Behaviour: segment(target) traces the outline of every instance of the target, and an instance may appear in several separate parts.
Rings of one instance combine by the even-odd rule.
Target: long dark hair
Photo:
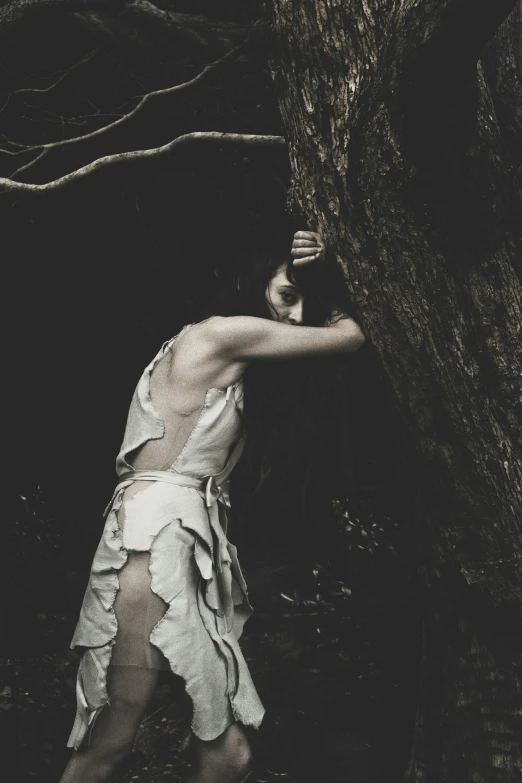
[[[346,360],[326,357],[300,360],[259,362],[249,366],[244,375],[244,419],[246,434],[246,446],[239,470],[243,483],[249,487],[246,496],[251,501],[267,482],[289,484],[299,491],[306,507],[306,490],[314,478],[333,496],[337,483],[345,481],[350,472],[349,414],[346,397]],[[352,314],[341,272],[334,260],[327,257],[323,262],[294,268],[290,252],[292,237],[291,232],[281,232],[259,241],[238,259],[223,284],[211,309],[212,314],[224,316],[244,315],[271,318],[265,295],[267,285],[280,267],[286,263],[288,278],[302,291],[304,304],[303,321],[304,325],[323,326],[335,307]]]

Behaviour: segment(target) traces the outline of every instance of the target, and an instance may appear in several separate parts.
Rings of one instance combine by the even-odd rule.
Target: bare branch
[[[0,152],[15,155],[25,152],[40,150],[46,153],[50,150],[97,137],[128,121],[133,117],[154,97],[169,95],[193,86],[220,65],[238,55],[243,48],[243,44],[207,66],[194,78],[186,82],[166,88],[153,91],[144,95],[139,102],[132,110],[105,126],[96,130],[79,136],[39,145],[25,145],[6,139],[9,144],[18,148],[17,152],[0,149]],[[29,168],[42,158],[40,153],[33,160],[10,175],[10,180],[17,174]]]
[[[21,88],[8,94],[6,104],[2,107],[2,111],[6,107],[7,103],[14,95],[32,93],[44,93],[49,92],[55,88],[59,84],[71,73],[80,66],[90,61],[98,53],[98,49],[94,49],[82,59],[75,63],[69,68],[62,72],[56,80],[46,87],[42,88]]]
[[[13,25],[23,23],[27,20],[41,14],[45,14],[49,12],[61,11],[67,13],[74,11],[86,11],[92,9],[98,9],[114,6],[114,0],[13,0],[0,8],[0,37],[9,33]]]
[[[151,44],[149,36],[151,32],[154,38],[168,34],[176,41],[185,40],[190,43],[191,48],[201,53],[208,52],[215,56],[235,45],[246,36],[250,28],[230,22],[210,19],[202,16],[163,10],[148,0],[12,0],[0,8],[0,38],[10,32],[13,26],[27,24],[37,16],[48,16],[52,13],[67,15],[73,20],[87,26],[95,37],[110,45],[128,45],[132,47]],[[110,10],[119,12],[109,15]]]
[[[24,145],[14,141],[10,140],[5,134],[1,134],[0,137],[4,142],[18,148],[17,151],[12,151],[1,148],[0,152],[11,155],[18,155],[28,151]],[[39,147],[34,147],[34,150],[39,149]],[[29,148],[29,152],[32,148]]]
[[[232,22],[208,18],[203,16],[190,14],[159,8],[148,0],[127,0],[125,7],[126,15],[130,13],[147,17],[161,22],[162,26],[167,25],[173,28],[178,28],[185,33],[186,31],[199,37],[200,41],[206,44],[208,34],[214,40],[221,37],[227,42],[235,35],[243,36],[251,28]]]
[[[243,25],[177,12],[163,10],[148,0],[128,0],[122,6],[122,11],[116,15],[110,15],[101,10],[92,10],[70,14],[72,20],[88,30],[93,37],[106,49],[139,49],[155,52],[159,47],[172,51],[172,47],[189,49],[192,55],[196,54],[207,59],[214,59],[238,44],[246,38],[256,29],[256,25]]]
[[[96,137],[128,121],[138,113],[152,98],[169,95],[182,91],[197,84],[209,73],[225,62],[231,59],[237,55],[243,47],[239,46],[219,59],[208,65],[195,77],[183,83],[166,88],[153,91],[142,96],[140,101],[131,111],[109,124],[92,132],[79,136],[50,143],[42,146],[47,149],[64,146],[68,144],[75,143]]]
[[[27,164],[23,165],[10,174],[11,179],[25,171],[26,171],[34,165],[45,156],[48,152],[48,150],[44,149],[30,161]]]
[[[81,179],[98,170],[114,164],[135,161],[141,161],[166,156],[178,146],[191,142],[205,140],[231,144],[245,144],[250,146],[285,145],[286,141],[283,136],[228,133],[209,131],[211,132],[194,132],[182,135],[165,145],[155,148],[115,154],[102,157],[83,167],[56,180],[43,184],[20,183],[9,178],[0,178],[0,186],[5,192],[12,191],[32,193],[41,193],[56,190]]]

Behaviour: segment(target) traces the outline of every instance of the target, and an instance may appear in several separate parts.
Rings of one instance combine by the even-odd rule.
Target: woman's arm
[[[327,327],[314,327],[289,325],[266,319],[248,316],[214,317],[205,323],[205,336],[212,344],[214,352],[231,361],[244,362],[282,358],[299,358],[352,353],[358,350],[365,342],[365,338],[360,328],[353,319],[336,315]]]
[[[356,322],[339,308],[333,308],[330,317],[324,327],[293,325],[274,320],[248,316],[214,317],[202,325],[211,350],[226,361],[244,363],[258,360],[267,360],[281,358],[298,358],[352,353],[358,350],[365,342],[365,337]],[[300,231],[295,233],[291,251],[294,266],[323,263],[327,251],[319,233],[306,231]]]

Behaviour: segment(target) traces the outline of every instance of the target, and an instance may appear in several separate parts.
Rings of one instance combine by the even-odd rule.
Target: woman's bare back
[[[183,449],[203,410],[209,389],[225,389],[239,380],[243,369],[241,365],[227,363],[213,355],[208,343],[200,333],[200,324],[195,324],[173,341],[153,371],[150,380],[150,396],[153,407],[164,423],[164,434],[162,438],[147,441],[131,459],[133,469],[165,470],[171,467]]]

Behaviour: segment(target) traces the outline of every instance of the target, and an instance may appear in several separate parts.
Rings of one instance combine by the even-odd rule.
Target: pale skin
[[[284,262],[269,282],[265,295],[272,319],[245,316],[213,317],[189,329],[175,342],[164,378],[163,397],[172,416],[182,417],[202,408],[207,390],[212,388],[225,389],[239,380],[249,364],[261,361],[348,354],[357,351],[364,343],[365,338],[357,324],[349,317],[337,312],[334,319],[323,327],[303,326],[303,295],[287,278]],[[104,710],[95,725],[91,743],[73,754],[60,783],[108,783],[119,765],[132,749],[133,740],[156,688],[159,672],[150,670],[140,677],[141,692],[123,687],[120,694],[116,683],[111,690],[111,706]],[[195,739],[198,751],[198,769],[187,783],[240,783],[247,778],[251,763],[251,751],[242,725],[235,723],[214,740],[207,742]],[[294,235],[291,254],[295,266],[322,262],[326,252],[319,233],[300,231]],[[120,730],[116,733],[111,729],[111,721],[116,721]],[[110,739],[118,734],[118,740]]]
[[[365,343],[364,335],[353,319],[337,314],[333,322],[324,327],[303,326],[303,295],[286,277],[286,265],[281,264],[268,286],[265,294],[273,320],[247,316],[220,317],[215,316],[187,331],[176,344],[170,367],[169,380],[171,387],[169,398],[174,411],[178,413],[187,411],[202,404],[206,390],[210,388],[225,388],[239,380],[250,363],[267,360],[348,354],[356,351]],[[300,230],[294,236],[292,251],[295,266],[323,262],[325,249],[319,234]]]

